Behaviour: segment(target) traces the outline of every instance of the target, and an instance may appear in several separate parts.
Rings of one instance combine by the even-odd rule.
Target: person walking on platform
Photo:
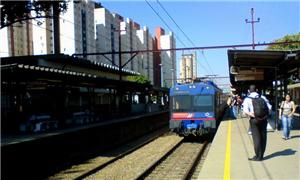
[[[259,161],[263,160],[263,156],[266,148],[267,134],[267,125],[268,121],[267,120],[270,109],[271,111],[271,106],[268,101],[265,97],[257,93],[255,85],[251,85],[249,89],[250,93],[248,97],[246,97],[243,103],[243,112],[250,117],[250,121],[249,119],[252,134],[253,142],[254,146],[255,156],[251,158],[248,158],[248,160],[255,161]]]
[[[286,94],[285,99],[285,101],[282,101],[279,111],[279,117],[282,121],[283,131],[283,139],[287,140],[288,139],[290,138],[290,131],[292,118],[294,113],[296,109],[295,106],[295,104],[292,100],[291,102],[291,98],[289,94]]]

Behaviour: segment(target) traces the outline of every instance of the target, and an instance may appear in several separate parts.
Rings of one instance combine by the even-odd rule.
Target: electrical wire
[[[159,14],[152,6],[147,0],[145,0],[145,1],[152,10],[159,18],[169,29],[171,32],[174,32],[172,29],[167,23]],[[174,37],[185,47],[187,47],[183,41],[175,34],[174,33]]]
[[[192,46],[196,46],[194,42],[190,39],[180,26],[178,25],[174,19],[167,10],[159,1],[160,0],[156,0],[156,1],[159,5],[164,11],[173,22],[176,26],[182,33],[186,38],[192,45]],[[214,74],[208,62],[207,61],[206,57],[204,57],[204,59],[206,62],[206,63],[212,74]],[[207,68],[204,66],[200,64],[203,64],[199,62],[201,61],[198,61],[199,63],[207,73],[209,72]]]
[[[159,5],[164,11],[167,15],[172,21],[176,26],[182,33],[191,44],[192,45],[196,47],[196,45],[194,43],[187,35],[174,19],[166,9],[160,2],[161,1],[157,0],[156,1]],[[212,74],[214,74],[214,73],[210,65],[207,60],[206,55],[205,57],[204,53],[202,49],[202,54],[206,63]]]

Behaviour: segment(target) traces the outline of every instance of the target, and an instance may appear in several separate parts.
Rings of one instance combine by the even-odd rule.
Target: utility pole
[[[254,23],[256,23],[260,22],[260,18],[257,18],[257,20],[254,20],[254,10],[255,9],[251,8],[251,21],[248,21],[248,19],[245,19],[246,24],[247,23],[251,23],[252,25],[252,49],[255,49],[254,40],[254,34],[255,36],[254,29]]]
[[[121,84],[122,78],[122,56],[121,49],[122,51],[121,44],[122,46],[121,39],[121,31],[126,31],[126,28],[125,30],[121,30],[121,24],[120,24],[121,22],[119,21],[119,25],[118,29],[113,28],[114,33],[115,32],[118,32],[118,39],[119,53],[118,51],[119,59],[119,63],[118,67],[119,79],[120,82],[118,87],[119,101],[118,99],[119,104],[118,104],[120,111],[122,107],[122,96],[123,96]],[[121,112],[120,112],[121,114],[123,113]]]
[[[121,42],[121,30],[119,26],[118,35],[119,33],[118,39],[119,43],[118,41],[119,45],[119,80],[122,81],[122,60],[121,45],[122,45]]]
[[[59,8],[59,2],[53,2],[53,13],[52,11],[54,18],[53,16],[54,37],[54,54],[60,54],[60,24],[59,17],[60,13]]]
[[[121,39],[121,31],[127,31],[125,30],[121,30],[120,22],[119,21],[119,25],[118,29],[114,28],[112,28],[112,31],[117,32],[118,32],[118,44],[119,48],[118,52],[119,58],[119,63],[118,67],[119,75],[119,80],[122,81],[122,59],[121,44],[122,46]],[[114,53],[114,50],[113,51]]]

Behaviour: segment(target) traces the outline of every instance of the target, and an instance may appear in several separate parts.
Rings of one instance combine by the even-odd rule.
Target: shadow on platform
[[[295,135],[297,136],[291,136],[291,138],[300,138],[300,135]]]
[[[270,159],[278,156],[285,156],[294,155],[297,151],[290,149],[284,149],[286,150],[279,151],[271,154],[264,157],[264,160]]]

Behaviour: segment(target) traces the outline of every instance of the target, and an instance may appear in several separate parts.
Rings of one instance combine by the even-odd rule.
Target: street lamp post
[[[159,64],[160,68],[161,82],[161,86],[162,88],[164,83],[163,80],[163,65],[161,63]]]

